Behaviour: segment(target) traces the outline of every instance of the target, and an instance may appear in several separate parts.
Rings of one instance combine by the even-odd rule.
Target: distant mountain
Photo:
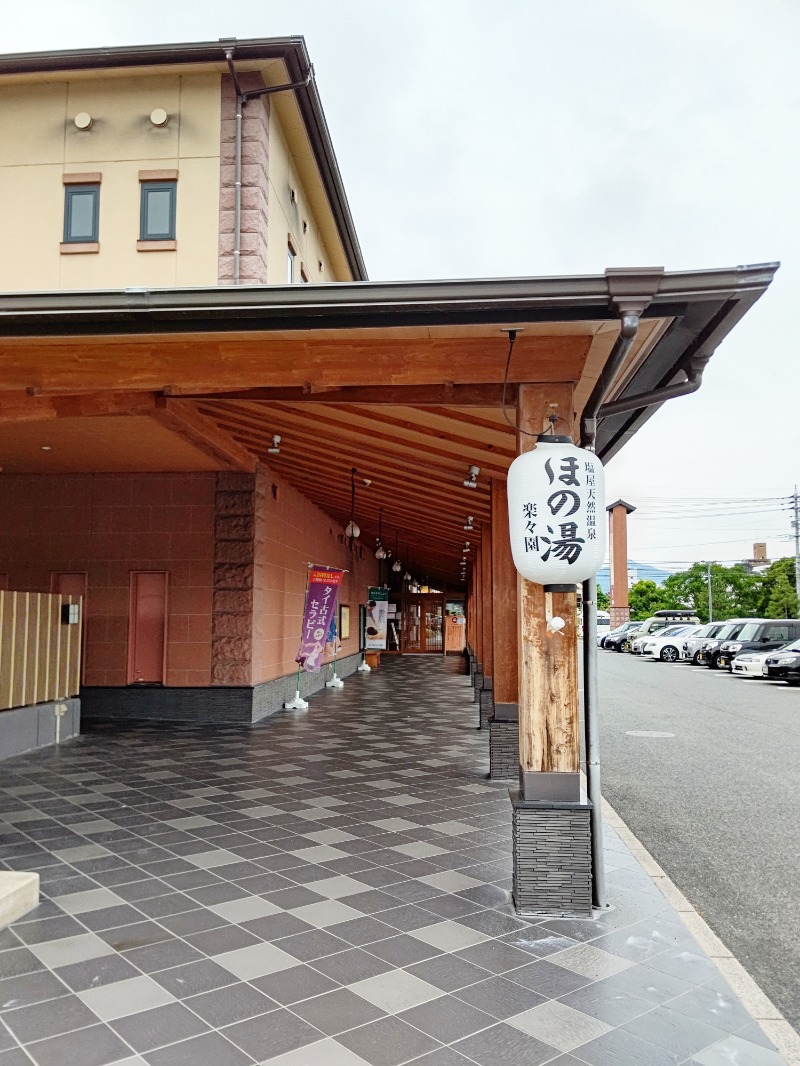
[[[628,578],[629,586],[641,580],[653,580],[657,585],[662,585],[672,572],[646,563],[638,562],[628,559]],[[605,565],[598,571],[597,578],[598,585],[607,595],[610,590],[610,583],[609,566]]]

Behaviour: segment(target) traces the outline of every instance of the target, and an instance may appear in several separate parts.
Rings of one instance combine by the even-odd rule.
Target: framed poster
[[[342,641],[349,639],[350,635],[350,609],[349,605],[341,604],[339,610],[339,636]]]
[[[387,642],[388,600],[389,590],[384,588],[370,587],[368,591],[366,633],[366,650],[386,650]]]

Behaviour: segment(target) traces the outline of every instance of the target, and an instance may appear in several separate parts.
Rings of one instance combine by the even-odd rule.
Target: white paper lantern
[[[510,538],[514,563],[519,573],[528,580],[546,586],[573,586],[596,574],[603,563],[605,552],[605,499],[603,466],[595,454],[575,446],[569,437],[544,435],[537,437],[537,448],[517,457],[509,468],[507,483]]]

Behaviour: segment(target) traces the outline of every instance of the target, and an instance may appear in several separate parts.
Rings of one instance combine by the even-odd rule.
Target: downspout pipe
[[[236,96],[235,111],[235,149],[234,172],[234,238],[233,261],[233,285],[238,286],[240,282],[241,234],[242,186],[242,127],[243,109],[249,99],[281,92],[299,89],[308,86],[313,76],[313,68],[309,68],[308,74],[303,80],[282,85],[265,87],[246,91],[242,90],[234,63],[234,49],[226,49],[225,58],[234,87]]]
[[[690,361],[689,366],[685,369],[686,381],[677,383],[612,402],[601,406],[598,413],[598,419],[619,414],[660,404],[668,400],[690,395],[698,391],[702,383],[703,373],[709,357],[694,356]]]
[[[242,184],[242,117],[244,98],[233,61],[233,51],[229,49],[225,54],[227,64],[233,83],[236,95],[235,110],[235,146],[234,177],[234,238],[233,261],[233,284],[237,287],[240,283],[241,226]]]
[[[597,581],[594,575],[582,583],[584,703],[584,739],[587,795],[591,805],[590,820],[590,831],[592,866],[592,900],[594,908],[601,909],[607,907],[603,844],[601,775],[600,771],[596,632],[597,628]],[[638,333],[640,319],[638,311],[622,313],[620,331],[596,385],[587,402],[581,421],[581,442],[583,447],[593,452],[596,444],[597,419],[603,400],[630,351]]]

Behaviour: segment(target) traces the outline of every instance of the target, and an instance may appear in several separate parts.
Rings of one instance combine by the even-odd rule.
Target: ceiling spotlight
[[[268,454],[280,454],[280,450],[281,436],[275,433],[272,438],[272,446],[268,450]]]
[[[471,546],[469,541],[465,541],[464,548],[462,549],[463,553],[467,553],[471,550],[470,549]]]
[[[466,523],[463,527],[465,531],[473,531],[474,527],[472,522],[474,521],[473,516],[467,516]]]
[[[362,482],[365,487],[369,487],[372,483],[372,481],[373,480],[364,478],[363,480],[362,478]]]
[[[475,488],[477,483],[477,478],[480,472],[480,468],[474,465],[470,465],[467,478],[463,482],[464,487],[471,488]]]

